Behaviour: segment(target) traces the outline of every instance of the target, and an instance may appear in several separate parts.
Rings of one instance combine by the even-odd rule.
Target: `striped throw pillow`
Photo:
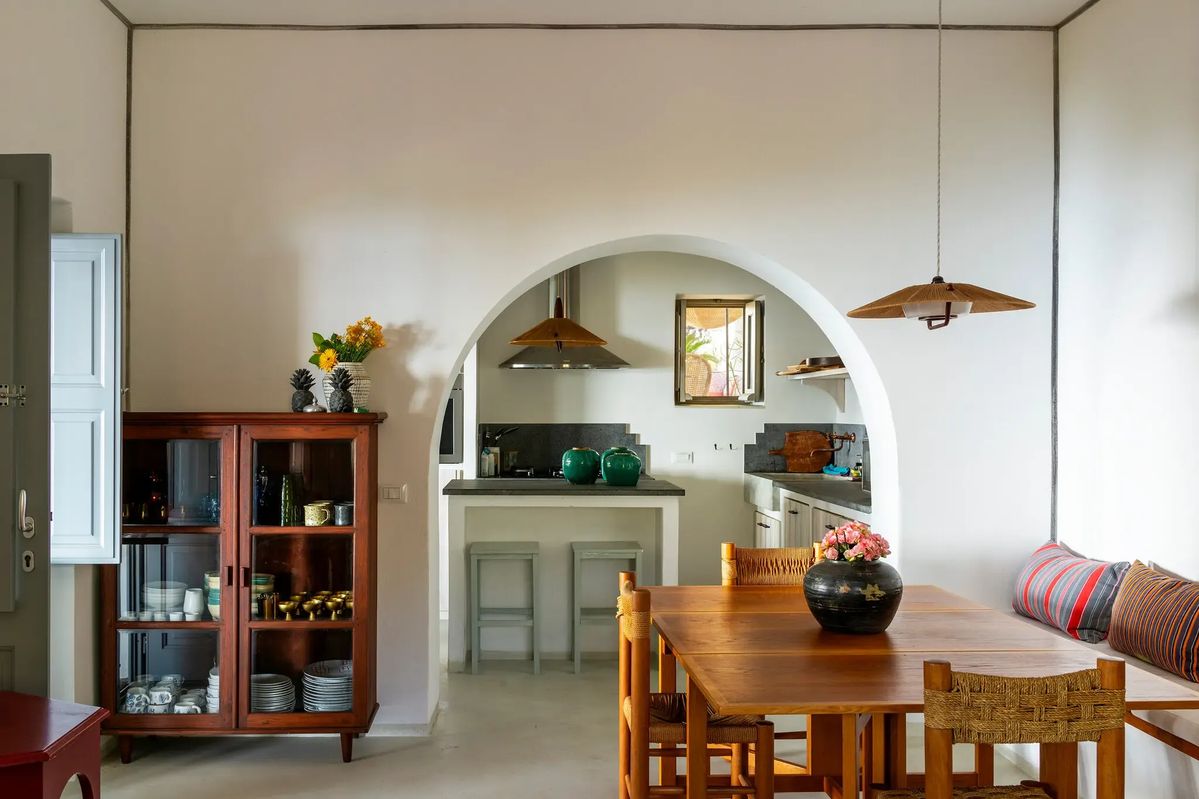
[[[1138,561],[1132,565],[1119,591],[1112,612],[1109,642],[1113,649],[1146,661],[1192,681],[1199,681],[1199,584],[1167,575],[1143,565]]]
[[[1022,570],[1016,582],[1013,605],[1016,612],[1062,630],[1080,640],[1092,643],[1102,641],[1107,635],[1114,601],[1122,579],[1130,564],[1126,562],[1111,563],[1083,558],[1060,544],[1051,541],[1035,551]]]

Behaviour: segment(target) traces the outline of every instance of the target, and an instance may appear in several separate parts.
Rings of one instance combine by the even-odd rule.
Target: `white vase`
[[[368,407],[367,402],[369,397],[372,381],[365,369],[365,365],[360,362],[339,362],[335,368],[345,368],[352,379],[350,391],[355,409]],[[330,371],[323,379],[322,384],[327,408],[329,405],[329,398],[332,391]]]

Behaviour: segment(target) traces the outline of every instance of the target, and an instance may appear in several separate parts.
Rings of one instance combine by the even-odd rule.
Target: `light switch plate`
[[[400,486],[381,486],[380,491],[380,499],[383,501],[403,503],[407,503],[408,499],[408,485],[404,484]]]

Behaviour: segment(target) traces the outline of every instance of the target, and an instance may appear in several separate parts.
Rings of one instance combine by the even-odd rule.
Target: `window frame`
[[[729,295],[677,295],[675,309],[674,376],[674,400],[676,406],[719,407],[759,407],[765,404],[764,387],[765,382],[764,339],[764,296],[727,294]],[[746,340],[750,350],[746,360],[746,390],[737,396],[715,397],[700,397],[687,394],[685,388],[686,366],[686,314],[687,308],[740,308],[745,310],[747,323]]]

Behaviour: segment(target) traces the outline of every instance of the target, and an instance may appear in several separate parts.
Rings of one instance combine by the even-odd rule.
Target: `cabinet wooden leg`
[[[352,733],[340,733],[341,745],[341,753],[343,762],[348,763],[352,761],[352,754],[353,742],[355,735]]]
[[[118,747],[120,760],[122,764],[128,764],[131,762],[133,753],[133,745],[134,741],[133,736],[121,735],[118,738]]]

